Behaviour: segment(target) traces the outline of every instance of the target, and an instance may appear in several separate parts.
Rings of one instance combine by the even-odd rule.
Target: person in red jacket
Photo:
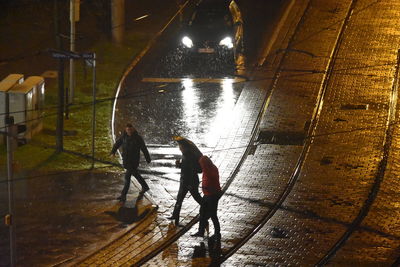
[[[220,226],[219,221],[217,216],[218,202],[221,195],[221,189],[219,181],[219,172],[217,167],[213,163],[209,157],[205,156],[201,156],[199,159],[199,163],[202,169],[203,174],[202,179],[202,190],[204,195],[202,204],[200,210],[200,219],[198,232],[191,236],[198,236],[203,237],[206,228],[208,224],[208,219],[211,218],[215,230],[214,237],[219,239],[221,237],[220,230]]]

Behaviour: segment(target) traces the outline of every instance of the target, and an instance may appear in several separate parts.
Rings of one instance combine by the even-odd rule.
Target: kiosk
[[[44,104],[44,95],[45,91],[44,82],[44,78],[39,76],[31,76],[22,83],[14,86],[8,91],[9,99],[9,110],[13,115],[15,124],[24,125],[26,126],[26,131],[20,134],[19,138],[31,139],[33,135],[41,130],[43,126],[42,123],[42,119]]]
[[[7,97],[7,93],[14,85],[21,84],[24,80],[24,76],[21,74],[10,74],[0,82],[0,132],[4,132],[5,130],[5,121],[6,115],[8,112]],[[4,138],[0,138],[0,143],[4,142]]]

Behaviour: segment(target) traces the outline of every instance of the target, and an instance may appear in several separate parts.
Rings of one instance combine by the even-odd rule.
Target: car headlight
[[[187,47],[187,48],[191,48],[193,47],[193,43],[192,41],[189,37],[185,36],[182,38],[182,41],[183,45]]]
[[[226,37],[220,41],[219,45],[224,46],[226,46],[228,48],[233,48],[233,44],[232,39],[231,37]]]

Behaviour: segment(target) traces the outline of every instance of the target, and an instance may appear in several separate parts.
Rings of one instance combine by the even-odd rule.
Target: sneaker
[[[174,224],[177,226],[180,226],[179,221],[179,216],[175,217],[176,216],[172,215],[166,218],[169,220],[174,220]]]
[[[175,220],[175,216],[174,215],[172,215],[166,218],[169,220]]]

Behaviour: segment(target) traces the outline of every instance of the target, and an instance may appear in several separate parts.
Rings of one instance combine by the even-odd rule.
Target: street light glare
[[[186,47],[191,48],[193,47],[193,43],[191,39],[189,37],[185,36],[182,38],[182,42]]]
[[[233,48],[232,38],[230,37],[226,37],[220,41],[219,45],[224,46],[225,46],[230,49],[231,48]]]

